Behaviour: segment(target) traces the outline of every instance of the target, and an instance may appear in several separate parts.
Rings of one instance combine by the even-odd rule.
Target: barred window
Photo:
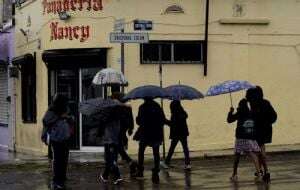
[[[141,64],[156,64],[160,62],[167,64],[196,64],[203,63],[203,41],[150,41],[149,43],[141,44],[140,50]]]

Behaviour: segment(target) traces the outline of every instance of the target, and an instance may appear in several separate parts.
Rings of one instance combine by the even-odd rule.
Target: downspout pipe
[[[206,8],[205,15],[206,13],[205,20],[205,31],[204,48],[204,54],[203,58],[204,70],[204,76],[207,76],[207,63],[208,47],[208,33],[209,17],[209,7],[210,1],[208,0],[206,0]]]

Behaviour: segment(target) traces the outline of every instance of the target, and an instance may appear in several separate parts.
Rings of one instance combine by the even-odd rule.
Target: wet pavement
[[[134,190],[137,189],[145,190],[150,189],[194,189],[219,190],[295,190],[300,189],[300,152],[288,152],[290,153],[271,154],[269,157],[269,163],[272,181],[269,185],[262,182],[256,183],[254,180],[254,168],[252,163],[246,158],[242,159],[239,170],[239,179],[237,183],[233,183],[229,181],[232,170],[232,157],[225,156],[209,158],[192,158],[192,170],[188,172],[183,171],[183,159],[177,159],[172,162],[173,167],[168,170],[162,170],[160,173],[160,185],[155,185],[151,183],[151,174],[152,160],[147,159],[145,166],[145,176],[143,180],[129,178],[128,167],[121,163],[120,166],[124,181],[121,185],[105,184],[99,182],[98,179],[99,174],[103,168],[103,162],[86,162],[88,163],[73,162],[69,167],[68,174],[67,189],[70,190],[126,189]],[[21,163],[10,163],[0,164],[0,190],[48,190],[51,179],[51,168],[48,162],[26,162]]]

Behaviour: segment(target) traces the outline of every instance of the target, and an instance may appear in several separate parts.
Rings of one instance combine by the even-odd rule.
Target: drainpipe
[[[205,14],[206,12],[205,21],[205,32],[204,47],[204,55],[203,57],[204,61],[203,59],[204,69],[204,76],[207,76],[207,62],[208,46],[208,33],[209,17],[209,0],[206,0],[206,9]]]

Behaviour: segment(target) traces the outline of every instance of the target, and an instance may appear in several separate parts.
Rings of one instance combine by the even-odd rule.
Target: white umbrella
[[[128,83],[124,76],[121,72],[111,68],[107,68],[100,70],[94,77],[92,83],[98,85],[119,85],[124,86],[128,85]]]

